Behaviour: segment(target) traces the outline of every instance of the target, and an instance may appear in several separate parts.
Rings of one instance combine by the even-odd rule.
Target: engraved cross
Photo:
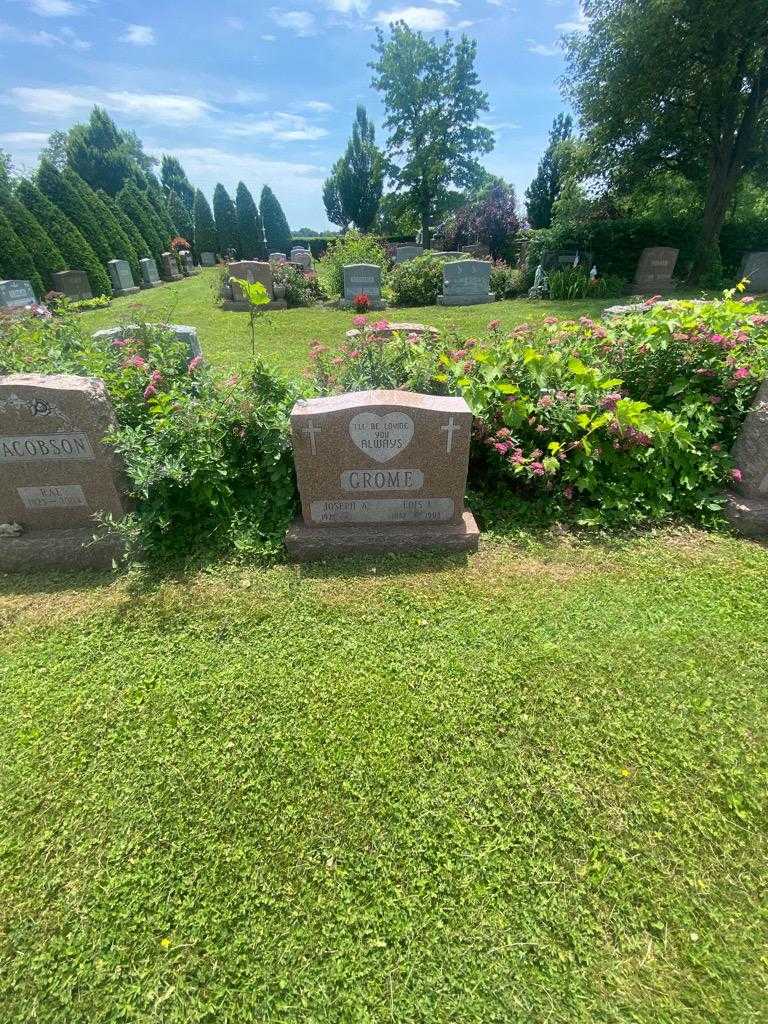
[[[440,428],[442,432],[447,432],[446,443],[446,453],[451,453],[452,449],[453,435],[456,431],[460,430],[460,426],[455,424],[453,416],[450,416],[448,423]]]
[[[316,440],[315,435],[322,432],[321,428],[316,427],[310,419],[307,426],[302,432],[310,437],[311,452],[313,455],[317,455],[316,446]]]

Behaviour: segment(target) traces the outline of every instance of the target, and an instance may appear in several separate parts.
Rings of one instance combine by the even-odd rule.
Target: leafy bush
[[[393,300],[397,305],[410,306],[436,305],[438,295],[442,293],[443,267],[448,260],[431,252],[426,252],[421,255],[394,267],[388,279],[388,288]],[[462,259],[469,258],[466,254],[451,259]]]
[[[621,295],[625,284],[622,279],[615,275],[607,275],[593,280],[587,270],[581,267],[566,267],[560,270],[551,271],[548,275],[550,299],[556,299],[574,300],[586,298],[602,298]]]
[[[43,283],[24,244],[13,229],[10,222],[0,210],[0,273],[6,279],[24,279],[29,281],[34,292],[38,297],[42,295],[44,291]]]
[[[324,291],[330,298],[343,294],[343,265],[364,263],[379,265],[385,272],[389,263],[384,246],[378,238],[372,235],[362,235],[353,229],[330,243],[324,256],[317,262],[317,273]]]
[[[525,289],[525,275],[520,269],[509,266],[504,260],[499,260],[492,263],[490,281],[490,291],[496,295],[498,299],[510,299],[522,294]]]
[[[0,188],[0,210],[7,217],[8,221],[29,255],[42,280],[44,288],[52,288],[54,273],[65,269],[65,263],[62,255],[50,237],[33,215],[9,190]]]
[[[274,284],[283,284],[286,289],[285,297],[290,308],[311,306],[322,299],[322,293],[316,274],[312,273],[306,274],[287,263],[272,263]]]

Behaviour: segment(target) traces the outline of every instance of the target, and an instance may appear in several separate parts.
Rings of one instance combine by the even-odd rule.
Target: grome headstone
[[[726,514],[733,528],[747,536],[763,538],[768,537],[768,382],[764,380],[746,416],[732,452],[732,458],[741,475],[741,479],[727,498]]]
[[[351,306],[358,294],[364,294],[368,296],[370,309],[383,309],[381,294],[381,267],[374,264],[351,264],[343,266],[343,293],[342,306]]]
[[[415,245],[400,245],[395,247],[394,260],[395,264],[403,263],[422,255],[424,250],[421,246]]]
[[[439,304],[448,306],[480,304],[494,301],[495,297],[490,291],[490,263],[482,260],[469,259],[447,262],[443,268],[443,291],[437,300]]]
[[[36,303],[36,298],[30,282],[27,280],[0,280],[0,307],[9,308],[21,308]]]
[[[768,292],[768,251],[747,252],[742,261],[740,279],[749,278],[749,290],[756,292]]]
[[[274,278],[272,267],[269,262],[250,260],[244,260],[227,264],[227,277],[222,286],[221,292],[222,308],[228,311],[248,311],[250,307],[247,297],[240,286],[230,279],[235,278],[247,281],[252,284],[257,282],[263,285],[269,297],[269,304],[261,306],[262,310],[281,309],[287,308],[287,302],[283,299],[275,299]]]
[[[472,415],[463,398],[422,395],[403,391],[374,390],[297,402],[291,414],[294,454],[303,517],[294,521],[285,538],[289,554],[298,561],[318,560],[332,554],[406,550],[435,547],[458,551],[476,550],[479,532],[473,516],[464,507]]]
[[[17,536],[0,536],[0,571],[58,566],[65,567],[109,566],[122,549],[122,543],[112,535],[104,534],[94,543],[97,528],[93,518],[99,511],[121,519],[127,508],[124,477],[118,457],[102,438],[116,426],[114,414],[103,382],[94,378],[65,375],[14,374],[0,377],[0,523],[22,528]]]
[[[162,285],[163,283],[160,278],[155,260],[151,258],[141,258],[139,262],[142,278],[141,283],[141,287],[145,289],[151,289]]]
[[[175,254],[170,252],[165,252],[161,254],[161,260],[162,264],[161,271],[162,278],[166,281],[176,281],[180,280],[182,276],[179,271]]]
[[[124,260],[115,259],[108,261],[107,266],[110,276],[114,295],[117,296],[131,294],[140,290],[134,283],[129,263]]]
[[[643,250],[639,259],[631,291],[638,294],[653,293],[662,293],[670,290],[672,283],[672,277],[680,250],[668,247],[651,247]]]
[[[212,267],[216,265],[216,254],[212,252],[202,252],[200,255],[200,260],[203,267]]]
[[[54,290],[63,293],[66,298],[71,301],[83,301],[93,298],[91,286],[87,274],[80,270],[67,270],[53,273],[52,278]]]
[[[196,328],[188,325],[174,324],[148,324],[147,327],[156,327],[160,326],[174,334],[179,341],[183,341],[187,345],[189,358],[192,358],[203,355]],[[94,332],[92,336],[94,340],[101,340],[112,341],[119,338],[130,337],[135,333],[141,333],[141,325],[130,324],[107,328]]]

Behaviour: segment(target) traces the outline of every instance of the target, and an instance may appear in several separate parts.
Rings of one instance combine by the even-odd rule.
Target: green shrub
[[[191,213],[180,199],[175,192],[171,192],[168,198],[168,213],[174,229],[174,235],[185,238],[192,246],[194,239],[194,226]]]
[[[4,213],[16,234],[32,260],[46,290],[53,287],[53,273],[65,269],[65,262],[61,253],[51,238],[30,211],[14,196],[8,191],[0,192],[0,210]]]
[[[105,265],[115,257],[115,250],[95,210],[72,181],[78,177],[72,170],[61,172],[47,159],[43,159],[37,173],[37,184],[40,189],[77,227],[90,245],[100,262]]]
[[[170,238],[163,242],[163,230],[146,195],[139,190],[135,184],[128,182],[116,197],[118,205],[126,217],[134,223],[141,234],[152,258],[161,266],[161,254],[167,250]]]
[[[292,235],[286,218],[279,202],[269,186],[264,186],[260,199],[260,213],[267,245],[268,254],[274,252],[282,252],[288,257],[292,243]]]
[[[323,296],[316,274],[306,274],[286,263],[273,263],[272,267],[275,284],[283,284],[286,289],[285,297],[290,308],[310,306],[321,300]]]
[[[136,252],[138,259],[142,259],[151,256],[151,252],[145,240],[135,225],[125,214],[115,198],[100,189],[96,194],[112,214]]]
[[[109,204],[105,203],[99,195],[92,190],[84,180],[80,179],[74,187],[78,189],[95,213],[111,241],[111,246],[116,258],[126,260],[129,264],[135,284],[141,281],[141,275],[138,261],[140,253],[143,257],[143,246],[137,250],[128,234],[124,230],[121,224],[115,216]]]
[[[238,255],[242,252],[235,206],[223,185],[219,183],[215,187],[213,195],[213,211],[218,242],[217,251],[227,255],[230,251]]]
[[[202,252],[208,252],[219,253],[215,224],[212,212],[209,204],[203,193],[199,189],[195,192],[193,209],[194,231],[194,248],[198,258]]]
[[[525,289],[525,274],[517,268],[511,266],[503,260],[492,263],[490,281],[490,291],[495,294],[498,299],[511,299],[523,293]]]
[[[428,251],[415,258],[395,266],[389,275],[387,283],[390,295],[395,304],[403,306],[412,306],[435,305],[438,297],[442,292],[443,272],[444,263],[460,259],[470,258],[465,254],[447,259]]]
[[[178,234],[174,223],[169,212],[167,198],[159,181],[152,172],[146,172],[143,177],[144,187],[140,189],[146,197],[155,216],[161,238],[169,241]],[[191,238],[182,232],[183,236],[191,243]]]
[[[317,273],[324,291],[330,297],[337,297],[343,294],[343,266],[351,264],[374,264],[382,267],[382,273],[388,268],[389,261],[381,240],[372,235],[363,235],[355,230],[351,230],[330,243],[324,256],[317,263]]]
[[[248,188],[242,181],[237,185],[236,198],[236,211],[238,231],[241,247],[241,258],[246,259],[266,260],[268,256],[265,243],[263,227],[258,208]]]
[[[5,214],[0,211],[0,273],[4,278],[29,280],[32,287],[37,297],[41,297],[44,291],[43,283],[29,255],[22,242],[16,234]]]

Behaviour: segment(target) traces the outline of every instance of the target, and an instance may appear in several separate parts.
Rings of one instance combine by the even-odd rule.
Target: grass
[[[247,313],[223,312],[214,302],[214,288],[220,274],[216,268],[203,271],[195,277],[136,295],[114,299],[110,307],[81,314],[84,325],[91,331],[136,320],[178,322],[196,326],[206,356],[214,365],[226,370],[239,368],[251,359],[251,345]],[[307,364],[307,354],[312,341],[318,339],[329,345],[337,345],[351,325],[352,312],[315,307],[266,313],[258,331],[257,350],[267,361],[289,375],[298,376]],[[470,307],[431,307],[391,309],[382,314],[393,320],[423,322],[448,331],[454,327],[466,337],[483,332],[490,318],[498,318],[508,327],[524,321],[536,322],[553,313],[562,317],[600,314],[607,300],[571,302],[539,302],[515,300]]]
[[[4,754],[0,784],[0,1020],[20,1022],[303,1022],[536,1022],[666,1024],[765,1021],[768,982],[765,819],[768,772],[768,550],[743,541],[694,533],[668,533],[604,545],[558,542],[491,543],[469,561],[424,555],[296,569],[225,566],[164,580],[86,576],[0,579],[0,744]]]

